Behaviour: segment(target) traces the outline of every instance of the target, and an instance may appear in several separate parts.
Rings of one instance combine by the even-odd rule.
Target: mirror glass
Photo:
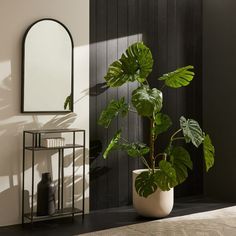
[[[25,35],[23,45],[23,66],[22,101],[22,112],[61,112],[69,112],[73,111],[73,43],[71,35],[67,28],[61,23],[55,20],[49,19],[43,19],[30,26]]]

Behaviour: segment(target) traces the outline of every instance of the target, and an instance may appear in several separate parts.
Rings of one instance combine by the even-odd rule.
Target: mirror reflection
[[[61,23],[55,20],[49,19],[45,19],[37,22],[30,26],[25,35],[23,49],[23,76],[22,107],[22,112],[68,112],[73,111],[73,43],[71,35],[67,28]]]

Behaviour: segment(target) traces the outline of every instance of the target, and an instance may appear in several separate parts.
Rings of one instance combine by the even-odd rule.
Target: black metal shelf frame
[[[84,218],[85,206],[85,130],[75,129],[49,129],[45,130],[27,130],[23,131],[23,165],[22,188],[22,224],[25,224],[25,219],[29,219],[32,224],[34,221],[43,220],[47,220],[56,217],[71,215],[73,220],[75,214],[81,214]],[[35,152],[40,151],[44,151],[47,150],[58,150],[58,202],[57,211],[54,215],[41,216],[37,216],[33,210],[34,196],[34,174],[35,156]],[[72,169],[72,208],[64,208],[63,203],[63,195],[64,189],[63,185],[64,181],[64,149],[69,149],[67,148],[73,149],[72,160],[73,158]],[[75,193],[75,149],[82,148],[83,158],[83,170],[82,203],[82,209],[75,208],[75,201],[74,197]],[[55,133],[55,134],[62,133],[72,133],[73,137],[73,143],[62,147],[55,147],[49,148],[45,147],[41,147],[41,134],[48,134]],[[31,195],[31,209],[30,213],[25,213],[24,204],[25,192],[24,194],[25,186],[25,167],[26,151],[31,151],[31,156],[32,160],[31,165],[32,172]],[[76,133],[83,133],[83,145],[76,144]],[[32,146],[26,146],[26,136],[31,134],[31,138]]]
[[[64,209],[57,210],[53,215],[41,216],[37,216],[37,215],[34,211],[33,218],[34,221],[47,220],[51,219],[56,218],[67,216],[72,214],[72,213],[76,214],[83,213],[83,210],[76,208],[74,208],[74,210],[71,208],[62,208]],[[28,219],[29,220],[31,220],[31,213],[27,213],[23,215],[25,216],[24,217]]]

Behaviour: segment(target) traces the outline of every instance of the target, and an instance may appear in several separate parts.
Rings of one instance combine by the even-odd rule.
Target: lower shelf
[[[84,213],[83,212],[81,209],[75,208],[74,209],[70,208],[66,208],[58,210],[53,215],[37,216],[36,212],[33,213],[33,221],[44,220],[53,219],[51,218],[60,217],[71,215],[74,214]],[[23,216],[28,219],[31,220],[31,214],[29,213],[27,213]]]

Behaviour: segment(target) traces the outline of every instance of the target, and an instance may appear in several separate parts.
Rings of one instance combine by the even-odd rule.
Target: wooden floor
[[[0,227],[0,236],[32,236],[30,235],[38,236],[62,236],[78,235],[82,233],[91,232],[110,228],[128,225],[138,223],[144,222],[152,220],[152,219],[143,218],[137,215],[133,208],[129,206],[126,207],[116,208],[97,211],[92,212],[88,215],[85,216],[83,221],[81,216],[76,216],[73,223],[70,218],[57,219],[52,221],[38,222],[32,226],[29,224],[24,227],[24,228],[20,225],[5,227]],[[169,217],[183,216],[184,215],[212,210],[219,209],[226,207],[236,205],[232,203],[226,203],[215,201],[201,197],[192,197],[190,198],[177,199],[173,210]]]

